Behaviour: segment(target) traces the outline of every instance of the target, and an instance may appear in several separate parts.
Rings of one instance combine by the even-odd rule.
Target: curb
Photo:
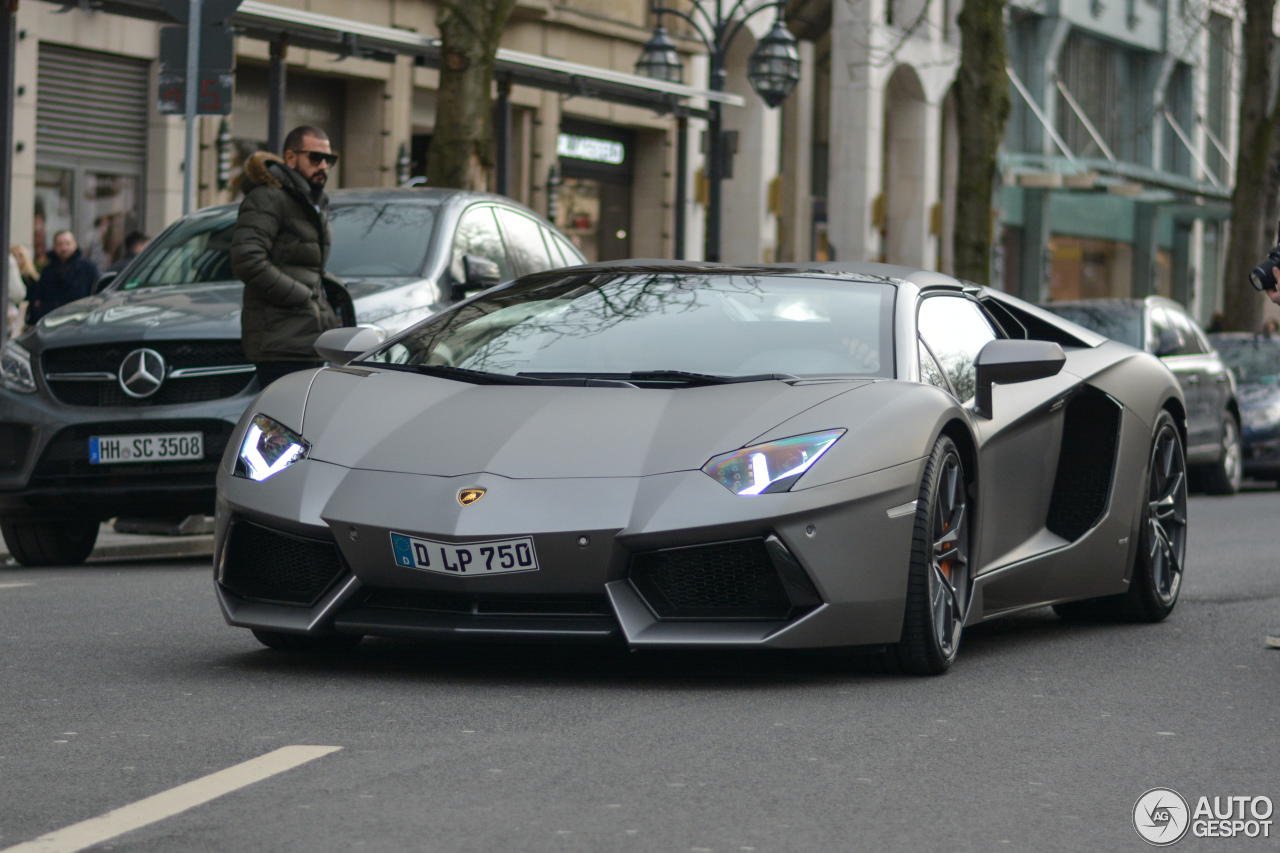
[[[213,534],[177,536],[150,536],[114,533],[109,526],[104,525],[99,541],[87,562],[102,562],[132,560],[149,560],[198,557],[210,557],[213,553]],[[0,540],[0,566],[13,563],[11,556]]]

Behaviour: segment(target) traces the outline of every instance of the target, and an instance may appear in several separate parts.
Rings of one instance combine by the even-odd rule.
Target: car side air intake
[[[1107,506],[1116,461],[1122,411],[1122,407],[1108,395],[1093,387],[1087,386],[1068,403],[1064,418],[1064,429],[1054,486],[1046,526],[1048,530],[1070,541],[1078,539],[1100,520]]]

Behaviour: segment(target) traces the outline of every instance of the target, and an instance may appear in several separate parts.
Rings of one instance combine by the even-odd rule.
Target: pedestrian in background
[[[258,151],[245,163],[242,187],[244,194],[232,239],[231,257],[234,274],[245,284],[241,318],[242,344],[247,358],[257,366],[259,383],[263,387],[287,373],[321,366],[313,346],[320,333],[341,325],[325,294],[324,272],[332,240],[325,186],[330,169],[337,161],[325,132],[309,125],[293,129],[285,139],[283,157]]]
[[[122,243],[117,259],[107,270],[107,272],[120,272],[147,247],[151,238],[139,231],[133,231],[128,234]]]
[[[16,244],[11,246],[8,260],[9,270],[6,335],[11,339],[20,333],[23,329],[21,305],[26,301],[28,292],[36,283],[38,275],[26,246]]]
[[[34,287],[29,289],[28,296],[27,322],[33,325],[54,309],[91,294],[99,274],[96,266],[82,255],[72,232],[63,229],[54,235],[53,252]]]

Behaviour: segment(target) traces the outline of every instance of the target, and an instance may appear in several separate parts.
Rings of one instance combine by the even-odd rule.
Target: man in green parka
[[[341,325],[325,294],[323,278],[332,240],[325,186],[330,169],[337,161],[324,130],[304,125],[291,131],[285,139],[283,158],[267,152],[254,153],[246,163],[242,183],[244,194],[232,240],[231,257],[234,274],[245,284],[241,319],[242,343],[247,359],[256,365],[261,387],[288,373],[320,366],[313,344],[322,332]]]

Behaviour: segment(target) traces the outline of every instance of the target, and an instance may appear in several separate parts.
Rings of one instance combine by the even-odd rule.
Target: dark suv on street
[[[92,552],[100,522],[111,517],[176,518],[213,511],[216,468],[234,425],[261,388],[239,344],[242,285],[233,276],[228,253],[238,207],[230,205],[195,212],[173,224],[100,293],[51,312],[32,329],[6,345],[0,357],[0,530],[12,555],[25,565],[81,563]],[[354,301],[355,321],[392,335],[467,294],[525,273],[585,263],[583,256],[552,224],[507,198],[480,193],[433,189],[335,191],[330,197],[334,238],[328,270],[344,280]]]
[[[1143,299],[1104,299],[1045,303],[1044,308],[1098,333],[1158,356],[1178,378],[1187,404],[1187,461],[1193,485],[1210,494],[1233,495],[1240,487],[1242,477],[1241,420],[1234,377],[1208,339],[1177,302],[1154,296]]]

